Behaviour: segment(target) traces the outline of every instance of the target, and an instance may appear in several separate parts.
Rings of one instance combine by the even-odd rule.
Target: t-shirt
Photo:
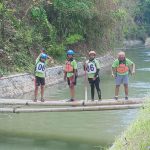
[[[74,59],[72,62],[71,60],[71,65],[75,71],[77,68],[77,63]],[[67,77],[70,77],[74,75],[75,74],[71,72],[67,72]]]
[[[95,74],[98,68],[99,70],[100,68],[100,64],[98,60],[95,59],[91,61],[90,60],[86,61],[86,68],[88,76],[88,78],[94,78]]]
[[[112,67],[112,68],[116,68],[119,67],[119,60],[117,59],[113,62]],[[128,66],[128,67],[132,65],[133,64],[134,64],[132,61],[127,58],[126,57],[125,64],[126,62],[126,66]],[[118,75],[126,75],[130,72],[126,72],[123,74],[121,74],[117,72]]]
[[[40,59],[40,58],[39,56],[36,60],[35,71],[35,76],[43,78],[45,77],[46,66],[48,61],[47,59],[45,62],[41,62]]]

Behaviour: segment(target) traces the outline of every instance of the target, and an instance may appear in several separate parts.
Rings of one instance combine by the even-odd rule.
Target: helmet
[[[45,54],[41,54],[40,58],[45,59],[47,58],[47,55]]]
[[[96,55],[96,52],[95,51],[91,51],[90,50],[89,55],[92,54]]]
[[[67,55],[74,55],[75,54],[73,50],[68,50],[67,53]]]

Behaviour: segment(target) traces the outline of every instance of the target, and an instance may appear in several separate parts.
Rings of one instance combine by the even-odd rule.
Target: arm
[[[112,70],[112,77],[114,78],[116,75],[116,68],[112,67],[111,72]]]
[[[100,69],[97,69],[95,74],[94,77],[95,79],[99,74]]]
[[[64,71],[64,81],[66,81],[67,73],[68,72]]]
[[[95,80],[99,74],[100,69],[100,65],[99,61],[95,61],[96,69],[97,67],[96,72],[94,76],[94,79],[92,80]]]
[[[132,66],[132,70],[131,73],[132,75],[135,74],[135,64],[134,63],[130,66]]]
[[[47,57],[51,62],[52,60],[52,56],[51,58],[48,54]]]

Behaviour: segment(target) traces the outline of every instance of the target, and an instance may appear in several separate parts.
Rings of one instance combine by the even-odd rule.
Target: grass
[[[122,137],[117,138],[115,142],[111,148],[108,149],[111,150],[150,150],[150,102],[146,101],[143,107],[142,109],[141,107],[140,113],[138,117],[133,124],[131,124],[127,130],[120,136]]]

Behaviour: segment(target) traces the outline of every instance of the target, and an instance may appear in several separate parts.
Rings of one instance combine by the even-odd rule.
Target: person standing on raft
[[[132,76],[135,72],[135,65],[132,61],[125,57],[125,52],[122,51],[118,53],[118,58],[113,62],[112,67],[112,77],[115,78],[115,85],[116,83],[115,91],[115,95],[114,99],[117,100],[118,100],[119,88],[121,84],[124,84],[125,98],[125,100],[128,100],[128,84],[129,76],[128,78],[129,72],[130,72]],[[131,72],[130,70],[131,68]]]
[[[34,96],[35,94],[34,102],[37,102],[38,91],[39,85],[41,88],[41,102],[44,102],[44,97],[43,99],[44,94],[45,80],[45,76],[46,66],[48,62],[47,55],[43,53],[36,59],[35,72],[35,87]]]
[[[68,50],[67,53],[67,59],[65,63],[64,72],[64,81],[68,80],[67,81],[70,89],[70,95],[71,97],[69,101],[71,101],[69,102],[76,100],[74,99],[75,95],[75,88],[77,77],[77,62],[75,61],[73,55],[74,57],[74,53],[75,54],[73,50]]]
[[[100,83],[100,79],[99,75],[100,67],[99,61],[97,60],[96,60],[95,56],[96,58],[96,52],[94,51],[90,51],[89,54],[89,60],[87,60],[84,66],[84,68],[87,72],[88,76],[88,80],[91,87],[91,100],[94,101],[95,86],[97,91],[98,97],[98,99],[101,100],[101,90],[99,85]]]

